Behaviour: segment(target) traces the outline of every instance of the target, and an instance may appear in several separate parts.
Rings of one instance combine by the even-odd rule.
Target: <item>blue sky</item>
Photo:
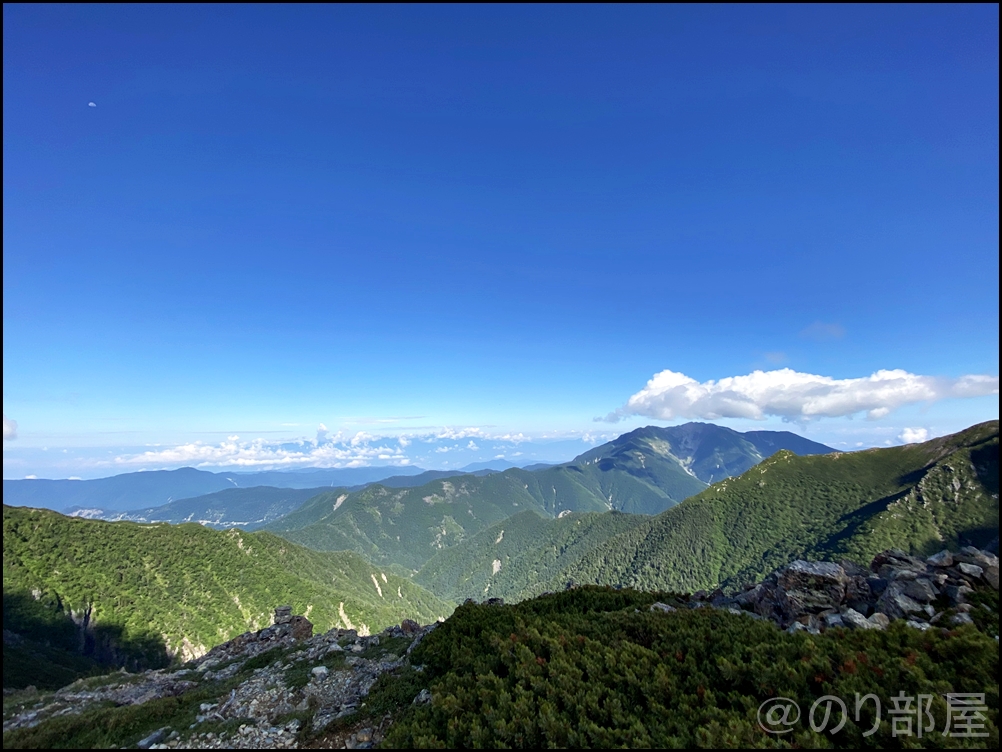
[[[4,6],[4,477],[100,475],[125,467],[229,462],[226,445],[259,439],[268,447],[299,438],[365,444],[368,436],[440,436],[464,431],[535,446],[557,439],[592,442],[637,426],[704,418],[736,427],[790,429],[835,446],[871,446],[942,434],[998,416],[998,6],[462,6]],[[665,370],[686,376],[667,393],[645,386]],[[758,388],[725,380],[765,371]],[[323,461],[380,462],[376,454]],[[902,371],[874,387],[872,373]]]

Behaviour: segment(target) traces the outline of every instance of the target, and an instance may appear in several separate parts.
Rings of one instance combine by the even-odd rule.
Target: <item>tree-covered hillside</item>
[[[427,562],[414,578],[416,582],[445,598],[458,602],[471,598],[478,600],[490,597],[520,600],[556,587],[555,580],[574,567],[585,555],[609,539],[642,523],[647,517],[616,512],[573,514],[557,519],[545,519],[530,510],[509,518],[479,533],[466,542],[438,553]]]
[[[725,480],[655,517],[584,515],[544,521],[527,516],[509,519],[430,559],[415,579],[437,593],[456,600],[488,594],[518,600],[549,590],[561,590],[568,581],[674,590],[696,590],[751,581],[794,559],[852,559],[866,564],[880,549],[897,548],[921,554],[969,542],[981,546],[998,536],[998,422],[993,422],[923,444],[859,452],[799,457],[783,450],[739,477]]]
[[[998,421],[991,421],[953,435],[920,444],[851,453],[801,457],[782,451],[739,477],[722,481],[694,498],[609,539],[560,576],[584,582],[619,584],[649,589],[692,590],[751,581],[796,558],[837,560],[844,557],[866,564],[878,551],[892,547],[922,555],[968,542],[983,546],[998,536]]]
[[[685,609],[684,599],[666,594],[584,587],[509,606],[464,604],[413,651],[412,660],[423,665],[431,702],[411,705],[386,736],[385,747],[480,748],[853,748],[998,746],[998,642],[973,627],[922,631],[898,622],[888,629],[787,634],[770,623],[712,608]],[[983,739],[946,733],[947,693],[974,693],[983,697]],[[903,733],[892,712],[896,694],[932,697],[923,738]],[[798,702],[801,712],[780,735],[767,733],[759,707],[777,696]],[[837,709],[822,722],[824,707],[812,717],[811,708],[824,696],[836,696],[848,704],[844,725]],[[879,717],[872,698],[854,713],[853,699],[872,694],[880,701]],[[650,607],[658,600],[676,604],[673,612]]]
[[[393,489],[375,485],[357,492],[338,490],[321,495],[266,528],[300,544],[321,550],[355,550],[375,562],[398,564],[415,572],[440,551],[468,540],[487,528],[525,510],[550,518],[574,512],[602,512],[613,510],[637,514],[657,514],[706,488],[700,472],[710,478],[738,473],[759,462],[769,449],[788,445],[799,452],[825,451],[829,448],[786,432],[758,432],[751,438],[727,428],[703,424],[688,424],[677,428],[641,428],[582,454],[571,462],[532,471],[513,469],[480,477],[465,475],[437,480],[417,488]]]
[[[425,624],[450,614],[452,607],[409,580],[372,565],[353,552],[316,552],[269,534],[211,530],[198,525],[150,525],[69,518],[47,510],[4,507],[4,628],[37,640],[64,641],[106,661],[123,662],[134,648],[143,652],[142,661],[154,661],[157,648],[184,655],[197,654],[240,633],[268,625],[276,605],[288,604],[323,630],[338,626],[377,630],[410,617]],[[66,619],[72,619],[78,627],[66,628]],[[66,634],[52,631],[59,623]]]

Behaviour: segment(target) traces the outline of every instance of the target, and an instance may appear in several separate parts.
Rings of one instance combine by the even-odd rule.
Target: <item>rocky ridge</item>
[[[162,727],[138,741],[139,748],[297,748],[304,731],[313,736],[323,731],[335,720],[350,716],[364,706],[366,696],[381,674],[402,667],[411,651],[438,623],[423,627],[410,620],[371,636],[360,636],[355,630],[337,629],[313,636],[313,625],[303,616],[292,615],[290,606],[276,608],[274,625],[258,631],[245,633],[181,667],[130,674],[122,672],[92,679],[79,680],[4,720],[3,731],[34,726],[49,718],[78,714],[110,704],[115,706],[142,705],[152,700],[185,695],[217,695],[213,700],[193,704],[194,722],[184,728]],[[367,748],[380,741],[388,719],[368,723],[333,736],[341,748]],[[300,717],[309,717],[307,729]]]
[[[796,561],[768,575],[763,582],[748,586],[736,596],[727,596],[721,589],[709,594],[702,591],[695,593],[688,602],[689,607],[715,607],[770,620],[791,632],[805,630],[814,634],[836,627],[852,629],[885,629],[892,620],[902,619],[910,626],[924,631],[935,625],[950,627],[973,623],[969,597],[977,588],[987,586],[999,591],[999,560],[996,554],[966,546],[956,553],[946,550],[922,560],[898,550],[889,550],[876,555],[868,570],[848,560],[840,563]],[[651,610],[666,610],[672,607],[667,604],[655,604]]]

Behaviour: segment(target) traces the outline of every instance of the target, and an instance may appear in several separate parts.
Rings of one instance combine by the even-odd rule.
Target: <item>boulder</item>
[[[830,562],[810,562],[798,560],[780,570],[777,577],[777,585],[785,591],[787,610],[792,614],[814,613],[833,608],[837,609],[844,599],[849,579],[841,566]]]
[[[999,586],[999,565],[989,566],[985,567],[983,576],[985,581],[994,589],[998,592]]]
[[[313,625],[306,617],[299,615],[291,617],[289,623],[291,626],[291,635],[294,640],[302,640],[309,639],[313,634]]]
[[[875,609],[893,619],[906,617],[911,614],[922,611],[922,605],[904,593],[901,587],[896,584],[888,588],[878,601]]]
[[[990,552],[980,550],[971,546],[965,546],[954,557],[956,561],[963,562],[980,566],[984,568],[988,566],[999,566],[998,557]]]
[[[889,617],[885,614],[880,612],[876,612],[867,619],[872,624],[874,628],[882,629],[886,629],[890,622]]]
[[[959,562],[956,567],[957,570],[967,577],[975,580],[979,579],[984,575],[984,570],[980,565],[963,562]]]
[[[939,593],[930,580],[925,578],[916,578],[906,584],[903,593],[919,603],[929,603],[933,601],[937,598]]]
[[[676,611],[676,609],[670,605],[659,602],[656,602],[650,606],[650,611],[653,612],[670,613]]]
[[[966,602],[966,596],[975,591],[967,585],[947,585],[944,592],[952,606]]]
[[[877,628],[877,625],[871,622],[859,612],[852,608],[845,608],[841,614],[843,624],[849,628],[858,629],[870,629]]]
[[[829,613],[824,616],[825,629],[829,629],[841,627],[845,627],[846,625],[841,614],[837,613]]]
[[[872,576],[867,579],[867,585],[873,596],[879,596],[885,591],[888,585],[888,581],[882,577]]]
[[[409,619],[404,619],[401,623],[400,627],[405,635],[410,635],[418,633],[421,629],[419,624],[413,620]]]
[[[944,550],[927,558],[926,563],[931,566],[936,567],[949,567],[953,565],[954,561],[952,553],[948,550]]]
[[[871,563],[870,569],[884,579],[889,580],[895,579],[906,573],[920,574],[925,573],[925,563],[919,559],[911,556],[899,550],[888,550],[877,555]]]

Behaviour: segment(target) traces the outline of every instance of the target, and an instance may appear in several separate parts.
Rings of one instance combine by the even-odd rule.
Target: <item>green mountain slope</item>
[[[529,515],[514,516],[431,558],[414,579],[440,595],[455,600],[496,596],[517,601],[550,590],[561,590],[568,581],[672,590],[692,590],[747,582],[795,559],[853,559],[866,564],[879,551],[894,547],[922,554],[967,542],[982,546],[998,535],[998,422],[992,422],[924,444],[860,452],[798,457],[784,450],[738,477],[725,480],[655,517],[619,515],[573,515],[559,519],[539,520]],[[631,437],[629,452],[636,452],[637,440]]]
[[[707,487],[692,468],[708,474],[737,472],[756,464],[771,447],[792,446],[798,451],[828,451],[827,447],[785,432],[759,432],[751,439],[730,429],[704,424],[688,424],[679,427],[638,429],[583,454],[572,462],[531,471],[516,468],[483,476],[464,475],[435,481],[412,489],[391,489],[376,485],[357,492],[338,490],[314,498],[290,515],[265,527],[302,545],[321,550],[353,550],[382,565],[398,564],[415,572],[440,551],[468,540],[487,528],[519,512],[532,511],[551,518],[570,513],[617,511],[639,514],[658,514]]]
[[[564,572],[572,569],[585,555],[610,538],[631,529],[645,521],[647,517],[616,512],[573,514],[557,519],[545,519],[527,510],[480,532],[467,541],[440,552],[430,559],[414,577],[414,581],[441,596],[457,602],[470,598],[477,600],[492,597],[520,600],[544,592],[547,585]]]
[[[725,480],[674,508],[610,539],[561,573],[560,578],[661,589],[690,590],[747,582],[797,558],[836,560],[843,557],[866,563],[878,552],[891,546],[922,555],[966,542],[983,546],[998,535],[998,421],[992,421],[947,437],[920,444],[851,453],[801,457],[782,451],[739,477]]]
[[[4,627],[37,640],[50,634],[45,622],[62,623],[70,617],[80,628],[68,632],[82,651],[113,661],[134,648],[156,653],[155,646],[186,655],[201,652],[240,633],[268,625],[275,605],[290,604],[323,631],[339,625],[376,630],[408,618],[427,623],[450,613],[452,607],[409,580],[377,567],[351,552],[325,553],[306,549],[270,534],[212,530],[196,525],[147,525],[68,518],[50,511],[4,506]]]
[[[528,481],[532,474],[514,470],[481,477],[466,475],[435,481],[418,488],[390,489],[377,484],[351,494],[343,490],[324,494],[309,501],[293,514],[266,527],[292,541],[317,550],[353,550],[380,564],[397,564],[415,571],[437,551],[453,545],[518,512],[531,508],[544,516],[548,512],[533,498]]]

